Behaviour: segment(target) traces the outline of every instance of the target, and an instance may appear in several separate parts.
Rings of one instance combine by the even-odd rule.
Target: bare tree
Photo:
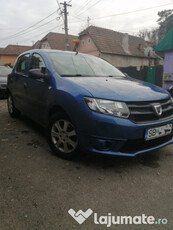
[[[159,36],[159,40],[163,38],[168,32],[172,27],[173,29],[173,11],[172,9],[170,10],[166,10],[158,12],[159,19],[157,21],[159,25],[158,36]]]
[[[158,30],[157,28],[153,28],[149,30],[149,29],[140,30],[138,33],[138,36],[145,40],[150,42],[154,45],[156,45],[158,41]]]
[[[145,29],[141,30],[138,32],[138,36],[142,38],[147,41],[151,42],[154,45],[156,45],[168,32],[172,27],[173,29],[173,11],[172,9],[170,10],[166,10],[158,12],[159,19],[157,21],[159,25],[159,27],[157,28]]]

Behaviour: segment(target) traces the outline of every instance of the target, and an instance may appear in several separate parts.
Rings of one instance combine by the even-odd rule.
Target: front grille
[[[156,147],[169,141],[173,138],[173,133],[170,134],[162,137],[147,141],[143,139],[129,140],[126,141],[125,145],[121,148],[120,152],[127,153],[131,154],[138,151],[147,149],[151,148]]]
[[[149,102],[145,102],[127,103],[130,113],[129,119],[134,122],[136,123],[140,123],[151,122],[167,118],[173,116],[173,104],[171,100],[170,98],[169,100],[157,101]],[[162,113],[159,117],[156,113],[153,108],[153,104],[158,104],[159,102],[162,108]]]

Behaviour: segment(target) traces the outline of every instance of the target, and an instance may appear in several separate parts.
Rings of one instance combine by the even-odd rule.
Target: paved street
[[[0,230],[68,230],[72,229],[93,230],[111,229],[124,230],[151,230],[155,229],[160,230],[173,230],[173,146],[169,146],[158,151],[151,152],[148,154],[134,158],[129,158],[111,157],[89,154],[83,154],[79,158],[72,161],[65,161],[53,155],[46,141],[44,130],[22,115],[19,119],[13,119],[9,117],[6,105],[6,100],[0,100]],[[100,216],[107,216],[109,212],[114,216],[139,216],[143,214],[157,218],[167,218],[168,222],[166,225],[113,225],[109,228],[102,224],[94,224],[94,213],[83,224],[79,225],[68,213],[69,208],[73,208],[77,212],[80,208],[84,211],[91,209]]]

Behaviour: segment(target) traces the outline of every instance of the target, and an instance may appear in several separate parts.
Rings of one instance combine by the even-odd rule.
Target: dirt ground
[[[151,230],[155,229],[160,230],[173,230],[173,145],[164,148],[135,158],[130,158],[112,157],[89,154],[83,154],[73,161],[66,161],[57,157],[52,154],[48,145],[44,134],[44,130],[22,115],[19,119],[13,119],[9,117],[6,105],[6,100],[0,100],[0,230],[65,230],[76,229],[93,230],[97,229],[138,230]],[[93,213],[83,224],[79,225],[68,213],[69,208],[73,208],[76,212],[81,209],[85,211],[90,208],[100,216],[111,214],[115,216],[119,215],[128,216],[138,216],[144,214],[148,216],[152,215],[156,218],[166,218],[169,222],[164,225],[113,225],[109,228],[104,224],[94,224],[94,218]]]

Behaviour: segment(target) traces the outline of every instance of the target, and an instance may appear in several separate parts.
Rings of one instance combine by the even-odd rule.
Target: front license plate
[[[160,127],[157,127],[149,129],[146,130],[145,135],[145,140],[149,140],[161,137],[161,136],[165,136],[170,134],[172,131],[172,124],[168,124]]]

